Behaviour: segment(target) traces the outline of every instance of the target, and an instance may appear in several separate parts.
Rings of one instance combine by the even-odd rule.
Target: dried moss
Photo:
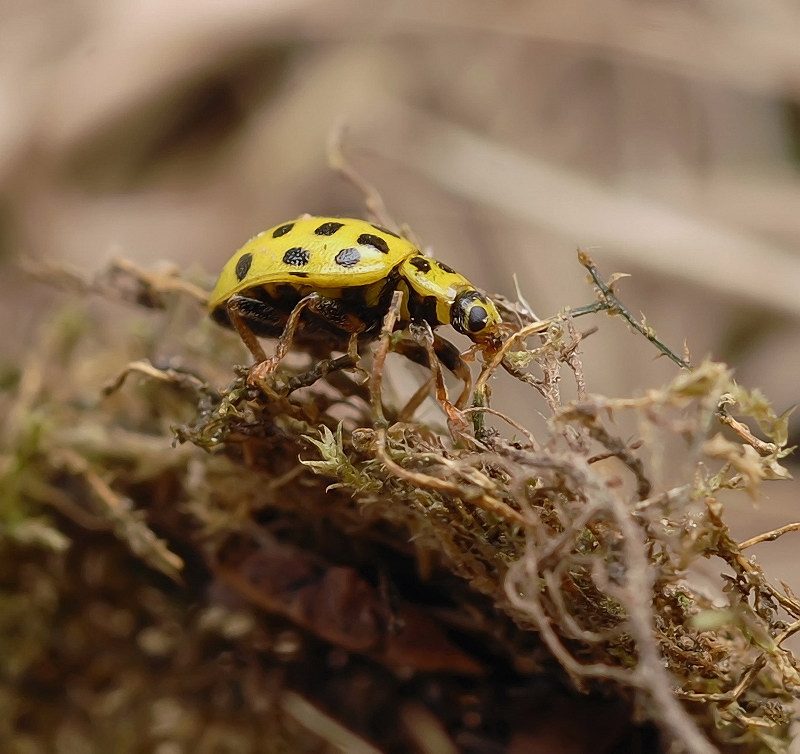
[[[522,306],[505,306],[537,343],[517,339],[503,364],[550,413],[546,433],[535,436],[511,420],[486,429],[487,405],[477,405],[453,439],[425,422],[398,419],[403,410],[384,395],[380,419],[361,373],[336,372],[279,400],[248,386],[245,368],[232,375],[235,339],[207,324],[176,278],[144,275],[125,265],[101,289],[164,310],[157,321],[132,315],[141,345],[138,354],[102,339],[102,328],[72,309],[54,315],[25,363],[5,383],[0,528],[0,737],[4,751],[152,751],[165,744],[192,751],[414,751],[435,732],[444,745],[472,752],[529,741],[531,734],[583,719],[590,730],[586,751],[654,749],[653,730],[686,751],[784,751],[800,676],[784,641],[800,629],[800,602],[767,576],[727,529],[720,495],[753,496],[766,481],[785,477],[786,415],[777,415],[762,394],[737,386],[725,365],[707,362],[633,398],[612,398],[586,393],[592,375],[580,360],[580,334],[572,317],[534,324]],[[694,584],[694,566],[709,558],[723,570],[714,596]],[[609,287],[596,279],[603,309],[624,310]],[[165,332],[171,333],[171,364],[153,366]],[[560,384],[566,374],[575,377],[578,399],[562,402]],[[486,403],[488,378],[500,361],[478,379],[480,404]],[[281,368],[283,381],[308,367],[298,360]],[[624,438],[618,426],[636,428]]]

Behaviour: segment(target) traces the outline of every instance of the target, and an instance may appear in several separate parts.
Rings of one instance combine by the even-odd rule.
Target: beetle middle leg
[[[343,301],[313,292],[301,299],[293,308],[278,339],[273,356],[261,358],[251,371],[249,378],[250,384],[268,386],[267,376],[272,374],[288,352],[299,328],[309,323],[302,316],[307,312],[319,318],[329,325],[334,332],[339,331],[342,336],[349,335],[346,356],[333,359],[326,359],[318,363],[304,375],[291,379],[287,385],[287,393],[310,384],[331,372],[346,368],[358,367],[358,335],[366,329],[366,323]],[[268,392],[275,392],[269,385]],[[255,350],[250,350],[256,356]]]

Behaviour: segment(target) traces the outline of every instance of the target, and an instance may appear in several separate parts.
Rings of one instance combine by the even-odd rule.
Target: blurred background
[[[603,273],[630,272],[618,292],[679,353],[686,341],[695,361],[706,355],[731,363],[743,385],[761,387],[781,413],[800,399],[800,7],[789,0],[734,3],[715,0],[574,0],[560,3],[512,0],[363,0],[173,0],[169,4],[140,0],[0,0],[0,297],[3,370],[22,356],[38,325],[65,296],[21,273],[19,259],[62,262],[91,276],[120,255],[146,267],[168,261],[210,283],[227,257],[251,235],[303,213],[364,216],[363,196],[328,166],[327,145],[335,128],[346,126],[345,150],[359,173],[378,188],[394,221],[408,225],[422,244],[487,290],[515,297],[514,281],[540,317],[593,300],[575,249],[587,249]],[[617,319],[598,318],[601,332],[583,343],[590,391],[616,396],[636,393],[674,377],[677,369]],[[759,508],[730,512],[740,539],[799,518],[796,482],[773,483]],[[792,534],[753,553],[800,590],[792,555],[800,535]]]

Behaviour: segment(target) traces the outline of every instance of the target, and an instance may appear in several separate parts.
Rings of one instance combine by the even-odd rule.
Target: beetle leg
[[[324,359],[317,362],[314,367],[302,374],[289,378],[286,383],[287,395],[300,388],[310,386],[319,380],[342,370],[353,369],[363,371],[358,366],[359,361],[358,344],[358,333],[353,333],[349,340],[347,352],[343,355],[335,358]],[[357,383],[351,382],[344,387],[344,391],[351,392],[357,387]],[[363,399],[368,400],[367,395],[362,395]]]
[[[304,303],[308,310],[327,322],[338,330],[351,335],[357,335],[367,329],[365,322],[353,310],[353,306],[348,304],[346,300],[325,297],[316,293],[311,293],[299,302],[298,306]],[[352,337],[348,353],[353,348]]]
[[[412,323],[409,327],[409,331],[416,342],[424,348],[428,358],[428,363],[433,376],[437,400],[445,412],[451,434],[455,439],[467,425],[460,410],[468,398],[471,382],[469,371],[458,355],[458,351],[451,343],[435,335],[427,323],[418,324]],[[456,404],[450,402],[441,366],[445,365],[465,382],[465,386]]]
[[[359,335],[367,329],[367,325],[362,318],[352,311],[352,305],[348,305],[348,302],[337,299],[325,297],[313,292],[303,299],[298,306],[306,302],[306,309],[344,333],[349,333],[348,344],[346,354],[354,367],[361,371],[359,365],[359,358],[358,341]]]
[[[433,332],[433,341],[432,346],[436,361],[441,363],[463,383],[463,388],[454,404],[447,403],[460,410],[466,406],[472,389],[472,377],[467,363],[462,359],[459,351],[455,345]],[[418,339],[413,340],[405,339],[395,344],[394,351],[425,367],[431,367],[431,360],[426,348]],[[423,391],[423,396],[414,395],[407,407],[403,409],[404,415],[408,409],[416,410],[424,397],[423,386],[418,392]],[[446,395],[444,388],[437,386],[437,396]]]
[[[411,420],[414,414],[419,408],[430,393],[431,389],[435,383],[435,378],[432,374],[415,392],[398,414],[398,421],[403,422],[407,422]]]
[[[297,328],[304,309],[310,306],[312,302],[319,295],[312,293],[299,301],[295,306],[290,315],[278,340],[273,356],[267,357],[251,330],[244,324],[250,338],[255,342],[258,349],[257,352],[237,325],[237,329],[256,360],[255,364],[251,367],[248,377],[248,384],[259,387],[272,397],[278,397],[274,387],[268,378],[275,370],[288,351]],[[232,320],[236,326],[236,321],[232,316]]]
[[[286,355],[290,347],[295,334],[299,325],[302,314],[305,309],[314,310],[314,305],[321,297],[315,293],[311,293],[304,297],[295,305],[277,342],[274,355],[269,360],[269,371],[272,372]]]
[[[466,405],[472,389],[472,377],[467,363],[462,359],[459,351],[455,345],[434,333],[433,349],[439,361],[463,383],[462,391],[454,404],[457,409],[463,409]]]
[[[358,334],[365,329],[364,322],[350,312],[336,300],[322,296],[317,293],[310,293],[298,302],[293,309],[278,340],[273,356],[269,357],[264,356],[251,370],[249,378],[250,383],[259,385],[266,390],[274,393],[266,377],[273,373],[289,350],[298,328],[304,311],[311,312],[350,334],[347,352],[343,357],[323,360],[305,374],[291,380],[287,386],[289,392],[311,383],[333,371],[358,366]]]
[[[274,316],[275,310],[267,304],[255,299],[237,295],[230,298],[226,305],[226,311],[231,323],[257,363],[265,362],[268,358],[249,323],[254,321],[265,320]]]

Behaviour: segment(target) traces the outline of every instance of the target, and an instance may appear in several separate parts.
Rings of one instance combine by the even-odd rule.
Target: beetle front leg
[[[466,428],[466,423],[460,409],[466,401],[471,387],[471,378],[468,368],[461,360],[457,350],[452,344],[434,334],[427,323],[411,323],[409,331],[416,343],[423,347],[427,355],[429,366],[432,372],[437,400],[445,412],[449,429],[454,439]],[[461,394],[455,405],[450,401],[442,370],[443,365],[452,371],[463,380],[465,384]]]
[[[463,388],[454,405],[459,411],[465,407],[469,399],[472,388],[472,377],[470,369],[462,357],[457,347],[449,341],[434,333],[433,349],[439,361],[463,383]]]
[[[399,414],[405,418],[412,416],[422,403],[432,387],[435,387],[437,398],[443,406],[448,414],[463,409],[467,404],[472,388],[472,378],[470,370],[456,346],[436,333],[432,333],[432,341],[427,331],[413,333],[413,328],[408,329],[416,336],[414,340],[407,339],[401,340],[392,347],[394,351],[419,364],[431,369],[431,378],[419,388]],[[462,382],[463,387],[455,403],[450,403],[439,365],[440,363]],[[423,343],[427,340],[427,346]]]

